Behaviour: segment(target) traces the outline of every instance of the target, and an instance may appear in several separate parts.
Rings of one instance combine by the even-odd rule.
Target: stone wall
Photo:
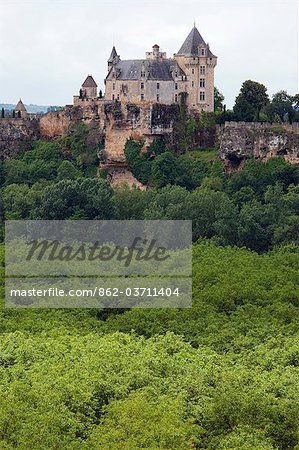
[[[220,141],[220,149],[219,156],[224,162],[229,171],[240,170],[243,166],[245,160],[249,158],[253,158],[259,161],[267,161],[270,157],[282,156],[287,161],[293,164],[299,164],[299,123],[289,124],[250,123],[245,122],[228,122],[219,129]]]

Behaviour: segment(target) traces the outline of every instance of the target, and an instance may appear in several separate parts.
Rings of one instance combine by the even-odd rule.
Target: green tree
[[[65,160],[60,165],[57,170],[57,176],[58,180],[69,179],[73,179],[73,180],[77,178],[81,175],[80,171],[69,161]]]
[[[217,87],[214,87],[214,112],[222,112],[224,109],[224,102],[225,98],[223,94],[219,91]]]
[[[271,121],[274,121],[275,116],[278,116],[282,122],[289,121],[291,124],[296,113],[293,106],[294,100],[293,96],[288,95],[286,91],[280,91],[274,95],[270,104],[268,105],[267,110],[268,115]]]
[[[240,93],[236,99],[234,108],[234,112],[239,120],[250,121],[259,121],[262,108],[266,107],[269,103],[269,97],[267,93],[267,88],[262,84],[250,80],[246,80],[243,84],[241,88]]]
[[[156,158],[155,159],[152,164],[151,179],[153,186],[158,187],[162,187],[168,184],[175,184],[178,176],[177,159],[173,153],[168,151],[163,153]]]

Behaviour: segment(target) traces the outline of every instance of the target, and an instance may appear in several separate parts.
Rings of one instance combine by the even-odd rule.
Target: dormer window
[[[141,90],[145,89],[144,88],[144,84],[145,83],[141,82]]]
[[[157,90],[161,89],[160,88],[160,83],[158,81],[157,86]]]
[[[205,56],[205,50],[203,47],[201,50],[201,56]]]
[[[145,77],[145,72],[143,69],[141,72],[141,77]]]

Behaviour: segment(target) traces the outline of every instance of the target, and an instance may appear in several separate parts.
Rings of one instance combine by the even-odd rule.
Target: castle
[[[105,79],[105,96],[98,95],[96,82],[92,76],[88,75],[81,87],[79,96],[74,96],[74,106],[81,106],[86,103],[93,104],[103,101],[118,101],[124,104],[148,104],[161,103],[167,105],[179,103],[183,98],[189,110],[214,112],[214,71],[217,64],[217,58],[211,51],[209,45],[204,40],[195,25],[179,50],[172,58],[167,58],[167,54],[161,51],[159,45],[154,45],[152,51],[146,53],[146,58],[142,60],[121,60],[114,45],[108,61],[108,73]]]

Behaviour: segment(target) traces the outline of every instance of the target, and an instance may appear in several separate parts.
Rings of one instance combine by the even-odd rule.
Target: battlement
[[[271,130],[275,131],[284,130],[288,132],[292,132],[298,134],[299,134],[299,122],[295,122],[291,124],[287,123],[279,123],[257,122],[246,122],[242,121],[238,122],[234,121],[226,122],[221,126],[221,128],[230,129],[263,130]]]

